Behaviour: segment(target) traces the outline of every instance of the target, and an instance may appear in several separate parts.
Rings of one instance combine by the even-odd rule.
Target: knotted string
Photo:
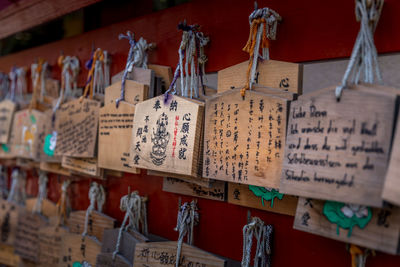
[[[250,266],[250,260],[252,244],[254,235],[257,241],[255,256],[254,261],[254,267],[263,266],[269,267],[271,263],[270,260],[272,251],[271,247],[272,239],[273,229],[272,225],[265,225],[261,219],[257,217],[253,217],[251,222],[243,227],[243,253],[241,265],[242,267],[246,267]]]
[[[277,25],[281,18],[279,14],[273,10],[268,8],[263,8],[261,9],[257,9],[251,13],[249,17],[250,29],[249,37],[247,42],[243,50],[248,53],[250,57],[247,72],[247,82],[244,88],[242,88],[241,93],[242,97],[244,97],[246,90],[251,90],[253,84],[255,80],[256,73],[259,57],[263,60],[269,60],[269,40],[275,40],[276,38]],[[261,47],[262,51],[262,56],[258,54]]]
[[[165,94],[164,102],[167,103],[169,98],[169,94],[176,95],[176,82],[179,76],[180,77],[181,89],[181,96],[193,98],[199,98],[199,84],[201,87],[201,93],[204,94],[204,89],[203,78],[206,61],[207,63],[207,58],[204,52],[204,47],[209,43],[209,38],[204,36],[204,34],[198,30],[199,26],[197,25],[186,25],[186,22],[185,22],[178,25],[178,29],[182,30],[182,39],[178,50],[179,62],[175,71],[173,80]],[[189,70],[189,64],[190,66],[190,73]],[[190,80],[190,86],[188,85]]]
[[[89,69],[88,75],[85,87],[83,94],[80,99],[81,99],[81,101],[89,96],[91,100],[93,98],[94,80],[95,71],[96,63],[98,60],[102,61],[104,60],[104,56],[103,51],[99,48],[95,51],[94,51],[91,58],[86,64],[87,69]]]
[[[377,51],[374,43],[374,39],[373,35],[377,26],[383,6],[384,0],[357,0],[355,12],[357,21],[360,21],[360,30],[356,39],[349,62],[340,86],[336,87],[335,94],[338,101],[340,100],[342,90],[347,87],[349,83],[358,84],[361,75],[363,74],[364,82],[367,83],[374,83],[375,79],[381,84],[382,82],[382,76],[379,67]]]
[[[102,208],[105,201],[105,192],[103,186],[95,182],[93,182],[90,188],[89,193],[88,195],[90,200],[90,204],[86,212],[84,230],[82,234],[82,236],[84,239],[88,232],[89,218],[91,214],[95,209],[97,203],[97,209],[100,213],[102,210]]]
[[[139,223],[143,224],[142,225],[142,233],[147,234],[147,224],[146,199],[139,196],[137,191],[129,194],[122,197],[120,201],[120,207],[121,211],[125,211],[124,219],[119,230],[118,239],[117,239],[115,251],[113,253],[113,259],[114,261],[116,256],[119,252],[123,231],[127,231],[131,229],[139,231]],[[129,222],[126,226],[126,224],[129,218]],[[145,218],[142,217],[145,216]]]
[[[69,202],[67,191],[70,184],[71,183],[70,180],[64,180],[61,186],[61,195],[59,200],[57,204],[57,212],[59,220],[58,221],[58,225],[63,225],[67,222],[66,221],[68,214],[68,200]]]
[[[8,193],[8,179],[7,175],[8,171],[7,172],[7,167],[0,165],[0,199],[7,199]]]
[[[199,215],[197,205],[194,200],[190,203],[186,202],[179,208],[177,220],[177,224],[174,230],[179,232],[177,251],[176,262],[176,267],[179,267],[180,260],[182,247],[182,243],[185,236],[187,236],[187,243],[192,246],[193,242],[193,229],[195,225],[198,225],[199,221]]]
[[[9,202],[13,202],[18,204],[25,205],[26,197],[26,193],[25,189],[26,185],[26,176],[25,172],[23,172],[16,168],[17,169],[14,169],[11,176],[12,180],[12,182],[10,192],[7,199]]]
[[[10,91],[8,95],[7,94],[7,99],[9,99],[12,101],[22,101],[23,97],[27,90],[26,87],[26,72],[24,68],[21,68],[13,67],[10,72],[9,75],[11,83],[10,87]],[[17,93],[18,97],[15,97]]]
[[[118,107],[120,102],[125,100],[125,86],[128,73],[132,72],[134,67],[148,69],[148,56],[147,51],[156,45],[152,43],[148,44],[146,40],[141,37],[137,43],[134,39],[134,34],[128,30],[126,35],[120,34],[118,38],[120,40],[125,39],[129,41],[130,47],[128,54],[127,60],[122,79],[121,88],[121,93],[120,97],[116,101],[116,106]]]
[[[93,90],[95,95],[104,95],[105,93],[105,89],[109,84],[109,78],[110,80],[109,71],[109,67],[110,61],[108,52],[104,50],[103,52],[103,56],[99,57],[94,63],[95,67],[94,66],[93,85]]]
[[[375,251],[369,249],[365,249],[364,252],[363,252],[361,248],[355,245],[351,244],[349,250],[352,260],[352,267],[365,267],[366,263],[366,260],[369,255],[371,255],[375,256]]]
[[[10,84],[9,81],[9,77],[6,73],[0,72],[0,96],[1,100],[5,99],[7,95],[10,88],[9,89]]]
[[[38,196],[34,207],[32,211],[32,213],[37,213],[41,214],[42,210],[42,206],[43,200],[47,198],[47,186],[48,180],[47,173],[43,171],[40,171],[39,173],[38,186]]]
[[[33,91],[32,98],[29,109],[33,109],[37,108],[37,103],[38,93],[40,102],[43,102],[43,98],[45,93],[46,84],[45,83],[45,76],[47,69],[48,63],[44,61],[44,60],[40,58],[37,63],[32,64],[31,67],[31,74]]]

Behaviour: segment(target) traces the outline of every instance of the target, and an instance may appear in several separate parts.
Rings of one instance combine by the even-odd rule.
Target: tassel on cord
[[[12,172],[11,179],[12,177],[12,182],[10,191],[7,199],[9,202],[13,202],[21,205],[25,205],[26,199],[26,173],[22,171],[21,171],[17,168],[15,168]]]
[[[373,36],[380,17],[383,6],[384,0],[356,0],[356,9],[355,9],[357,21],[360,21],[360,29],[352,51],[351,56],[340,86],[336,87],[335,94],[338,101],[340,100],[343,89],[347,87],[349,83],[359,84],[358,83],[362,74],[364,83],[374,83],[376,81],[381,84],[382,82],[382,77],[379,66],[377,51],[374,42],[374,38]]]
[[[271,265],[271,261],[272,247],[271,249],[273,230],[273,225],[265,225],[261,219],[257,217],[253,217],[249,223],[243,227],[243,252],[241,266],[244,267],[249,267],[250,265],[251,250],[253,241],[253,236],[255,236],[257,242],[255,255],[254,262],[254,267],[265,267],[263,266],[270,267]]]
[[[69,181],[71,180],[64,180],[61,186],[61,195],[59,200],[57,203],[57,214],[59,219],[58,220],[58,225],[65,225],[68,215],[68,205],[69,201],[68,194],[68,188],[71,182]]]
[[[168,102],[168,93],[176,94],[176,82],[179,76],[180,77],[181,89],[180,95],[185,97],[198,98],[200,94],[205,95],[203,80],[205,65],[207,58],[204,52],[204,47],[209,43],[209,37],[204,36],[204,34],[199,31],[199,25],[186,25],[186,21],[179,24],[178,29],[182,30],[182,39],[178,50],[179,62],[175,71],[173,80],[165,94],[165,102]],[[190,65],[190,71],[188,70]],[[199,85],[201,87],[200,91]]]
[[[113,259],[114,261],[116,256],[119,252],[123,231],[129,231],[130,229],[134,230],[139,231],[139,227],[141,223],[142,229],[141,233],[147,235],[147,217],[146,204],[147,198],[140,197],[137,191],[128,194],[122,197],[120,201],[120,209],[125,212],[125,215],[123,221],[119,230],[118,238],[116,244],[115,250],[113,253]],[[129,219],[129,223],[127,224],[128,219]]]
[[[179,267],[181,257],[182,243],[185,236],[187,236],[187,242],[189,245],[193,245],[193,230],[194,226],[198,225],[199,221],[199,215],[197,206],[197,202],[194,200],[190,203],[186,202],[182,205],[180,205],[177,218],[177,224],[174,230],[179,232],[178,243],[176,258],[176,262],[175,267]]]
[[[88,233],[89,218],[91,214],[95,209],[97,203],[97,209],[100,213],[102,210],[102,208],[105,202],[105,192],[103,186],[95,182],[93,182],[90,188],[88,195],[90,200],[90,204],[86,212],[84,230],[82,234],[82,238],[85,238]]]
[[[251,90],[253,84],[255,80],[256,73],[259,57],[263,60],[269,60],[269,40],[275,40],[276,38],[277,25],[281,18],[279,14],[273,10],[268,8],[264,8],[260,9],[257,9],[251,13],[249,17],[250,29],[249,37],[247,42],[243,49],[243,50],[249,54],[249,63],[247,71],[247,82],[244,88],[241,89],[241,94],[244,98],[246,90]],[[260,47],[262,50],[262,57],[259,53]]]
[[[39,171],[38,188],[38,196],[34,207],[32,211],[32,213],[37,213],[41,214],[42,212],[42,206],[43,200],[47,198],[47,188],[48,178],[47,173],[43,171]]]

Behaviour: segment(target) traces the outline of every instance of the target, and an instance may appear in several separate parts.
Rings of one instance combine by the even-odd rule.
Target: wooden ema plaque
[[[88,234],[89,236],[93,236],[97,238],[101,243],[103,239],[103,233],[105,229],[111,229],[115,227],[116,220],[106,215],[96,211],[94,211],[89,215]],[[84,230],[85,222],[86,210],[71,212],[68,220],[67,221],[67,226],[71,233],[81,234]]]
[[[98,159],[96,158],[77,158],[65,156],[63,158],[62,156],[62,161],[61,165],[62,167],[71,171],[74,171],[78,173],[85,174],[91,176],[98,177],[102,177],[103,171],[98,166]]]
[[[196,197],[222,201],[226,201],[226,189],[225,182],[219,181],[215,181],[211,182],[210,187],[203,187],[199,185],[183,180],[175,178],[167,177],[163,177],[163,191],[180,194]]]
[[[99,167],[107,169],[111,169],[121,171],[138,174],[140,170],[129,165],[130,157],[130,140],[132,140],[132,132],[135,109],[135,105],[125,102],[120,102],[118,109],[115,103],[106,104],[105,106],[100,109],[99,127],[98,162]]]
[[[134,267],[145,267],[150,266],[154,267],[171,266],[175,266],[176,262],[177,245],[177,241],[169,241],[165,242],[159,242],[139,243],[136,245],[135,254]],[[225,260],[222,259],[202,250],[192,246],[187,245],[186,243],[182,243],[181,257],[179,266],[193,266],[216,267],[225,267]]]
[[[57,144],[55,150],[55,155],[85,158],[92,158],[95,156],[95,152],[97,137],[97,132],[100,104],[98,101],[86,99],[80,100],[81,99],[76,99],[61,105],[56,114],[55,128],[57,133]]]
[[[136,104],[143,101],[147,99],[148,97],[149,85],[130,80],[126,80],[125,85],[125,102],[133,104]],[[115,106],[115,101],[120,98],[121,94],[121,81],[117,81],[119,82],[114,83],[105,89],[105,98],[104,103],[105,105],[112,104]]]
[[[169,88],[170,85],[173,79],[173,77],[172,68],[168,66],[165,66],[153,64],[149,64],[148,67],[149,69],[153,70],[156,76],[161,78],[164,83],[165,88]]]
[[[122,266],[131,267],[134,261],[135,250],[136,244],[143,242],[147,242],[148,240],[145,236],[135,231],[128,231],[130,232],[123,231],[122,234],[119,252],[116,257],[114,262],[112,256],[115,250],[118,237],[119,233],[119,229],[109,229],[104,231],[104,234],[101,252],[97,257],[96,267],[104,267],[113,266],[113,262],[116,267]]]
[[[13,246],[5,245],[0,245],[0,264],[13,267],[19,267],[19,265],[21,261],[20,257],[14,252],[14,248]]]
[[[57,226],[49,226],[40,228],[39,233],[39,259],[38,266],[44,267],[53,266],[59,266],[61,260],[60,256],[62,252],[63,236],[68,232],[66,228]]]
[[[12,124],[13,120],[13,116],[16,108],[16,104],[13,102],[9,100],[4,100],[0,102],[0,144],[4,144],[8,143]]]
[[[39,137],[40,142],[39,146],[40,152],[40,162],[46,162],[61,163],[61,156],[55,156],[54,154],[57,143],[58,134],[55,130],[53,120],[53,109],[49,109],[44,112],[45,120],[43,124],[43,129],[42,133]]]
[[[132,80],[137,82],[143,84],[147,85],[149,90],[147,96],[149,97],[153,97],[154,95],[155,79],[155,75],[153,70],[149,69],[138,68],[134,67],[131,72],[128,72],[127,79],[128,80]],[[117,74],[113,76],[111,80],[111,85],[123,80],[122,79],[124,71],[122,71]]]
[[[383,186],[383,177],[385,176],[392,133],[395,99],[393,95],[374,92],[370,89],[364,90],[358,86],[358,89],[344,89],[339,103],[335,97],[335,88],[324,89],[308,97],[304,96],[297,101],[292,103],[290,112],[280,190],[280,192],[299,196],[345,202],[380,207],[382,203],[381,195]]]
[[[28,211],[25,211],[19,215],[15,243],[15,253],[19,255],[23,259],[33,262],[37,263],[39,259],[39,229],[47,224],[47,222],[43,217],[38,214],[34,214]]]
[[[346,216],[344,212],[343,203],[338,203],[341,205],[331,204],[339,202],[333,202],[302,198],[300,196],[297,208],[294,224],[295,229],[319,235],[348,243],[352,243],[360,246],[393,254],[397,253],[400,228],[400,212],[399,208],[393,206],[380,209],[378,208],[370,208],[360,209],[358,205],[348,206]],[[336,214],[332,223],[324,214],[324,210]],[[345,229],[340,226],[346,224],[354,226],[353,227],[350,235],[349,229]],[[357,225],[355,220],[353,220],[358,216],[360,220]],[[358,226],[363,225],[363,229]]]
[[[48,172],[62,175],[66,176],[70,176],[71,174],[70,170],[62,167],[61,163],[45,162],[40,162],[40,167],[39,165],[40,170],[42,170]]]
[[[57,205],[48,199],[43,199],[42,202],[42,210],[41,215],[45,216],[45,217],[49,218],[57,216]],[[26,210],[30,212],[32,212],[36,204],[38,198],[30,198],[28,199],[27,199],[25,204],[26,206]]]
[[[211,187],[211,179],[199,177],[192,177],[185,175],[180,175],[172,173],[162,172],[150,170],[147,170],[147,175],[158,176],[170,178],[174,178],[185,181],[191,183],[196,184],[202,187],[209,188]]]
[[[19,157],[31,159],[39,159],[41,151],[38,149],[40,145],[40,135],[43,131],[43,125],[45,121],[45,117],[43,113],[39,111],[35,110],[30,111],[28,109],[15,112],[12,132],[13,148],[11,149],[15,149],[14,154]]]
[[[13,203],[1,199],[0,202],[0,244],[9,246],[13,246],[15,242],[17,230],[18,219],[19,213],[23,211],[23,207]]]
[[[183,175],[198,177],[199,159],[199,154],[203,113],[203,108],[201,104],[182,97],[170,95],[168,103],[164,103],[164,94],[146,101],[136,104],[132,136],[131,151],[131,166],[139,168],[150,169],[165,172],[172,172]]]
[[[389,166],[387,171],[382,194],[383,199],[400,207],[400,165],[400,117],[398,117],[396,127],[392,148],[390,159]]]
[[[272,60],[267,60],[265,61],[259,61],[257,68],[256,84],[280,89],[294,93],[302,94],[303,65],[299,64]],[[233,88],[243,88],[247,82],[247,77],[248,61],[246,61],[230,67],[229,67],[218,72],[218,94]]]
[[[280,193],[271,190],[269,191],[263,188],[255,188],[258,190],[251,191],[249,185],[234,183],[228,183],[228,203],[272,212],[277,213],[293,216],[295,215],[298,199],[297,197],[288,195],[283,195],[282,199],[279,199],[278,194]]]
[[[204,138],[203,177],[239,183],[249,184],[274,188],[278,188],[281,175],[281,169],[283,158],[286,128],[286,115],[289,100],[260,92],[247,90],[244,100],[239,89],[234,89],[212,97],[206,101],[205,124]]]
[[[59,266],[62,267],[91,267],[96,265],[96,260],[97,256],[101,251],[101,243],[97,240],[90,236],[83,238],[81,234],[68,233],[63,236],[63,242],[61,248],[61,257]]]

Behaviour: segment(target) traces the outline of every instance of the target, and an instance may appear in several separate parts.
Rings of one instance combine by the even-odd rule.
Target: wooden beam
[[[72,12],[90,5],[102,0],[70,0],[66,1],[62,0],[23,0],[13,4],[0,11],[0,38],[4,38],[16,33],[29,29],[33,27],[47,22]]]

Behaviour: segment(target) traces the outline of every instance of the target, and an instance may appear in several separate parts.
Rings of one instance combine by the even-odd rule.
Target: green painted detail
[[[6,144],[1,144],[1,146],[4,152],[8,153],[10,149],[8,145]]]
[[[34,115],[32,115],[34,114],[30,115],[30,119],[33,124],[37,123],[36,122],[36,119]]]
[[[269,201],[271,201],[270,204],[271,207],[273,207],[275,197],[282,201],[283,196],[285,195],[274,189],[268,189],[264,187],[249,185],[249,189],[253,192],[253,194],[257,196],[257,197],[261,197],[263,207],[264,205],[264,200]]]
[[[331,223],[337,224],[337,235],[339,235],[340,228],[349,229],[347,237],[351,237],[353,226],[357,226],[362,229],[366,227],[366,226],[370,221],[372,217],[372,212],[371,208],[367,207],[362,207],[367,210],[367,216],[361,216],[356,214],[355,210],[351,217],[345,215],[342,210],[346,204],[338,202],[330,201],[326,201],[323,208],[323,213],[326,217]]]
[[[53,158],[56,145],[57,136],[57,132],[54,131],[52,134],[48,134],[45,138],[44,146],[43,149],[45,154]]]
[[[72,266],[73,267],[80,267],[83,265],[79,262],[74,262]]]

